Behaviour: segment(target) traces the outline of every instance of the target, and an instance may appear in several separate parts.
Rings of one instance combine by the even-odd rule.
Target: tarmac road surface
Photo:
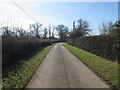
[[[27,88],[109,88],[106,84],[85,65],[77,58],[68,50],[61,44],[63,43],[58,43],[52,48],[46,57],[37,70],[34,74],[30,81],[26,87]]]

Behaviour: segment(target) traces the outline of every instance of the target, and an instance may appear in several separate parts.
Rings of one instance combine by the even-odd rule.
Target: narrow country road
[[[66,49],[62,44],[63,43],[58,43],[52,48],[48,54],[45,59],[39,67],[35,73],[26,87],[27,88],[110,88],[100,79],[85,65],[77,58]]]

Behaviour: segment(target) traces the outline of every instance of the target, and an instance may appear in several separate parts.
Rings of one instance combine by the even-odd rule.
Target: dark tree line
[[[68,27],[62,24],[55,26],[56,25],[51,25],[44,27],[42,24],[38,23],[31,24],[30,23],[29,28],[30,29],[26,30],[21,27],[9,27],[7,26],[1,27],[1,30],[2,36],[7,36],[22,37],[35,37],[45,39],[55,39],[57,35],[57,39],[58,38],[60,39],[58,40],[65,41],[67,37],[78,37],[89,36],[92,30],[90,29],[88,21],[83,19],[79,19],[76,24],[74,20],[73,25],[73,30],[69,31]],[[111,22],[103,23],[99,29],[101,35],[106,34],[115,34],[120,32],[120,21],[117,21],[114,23]]]
[[[79,19],[77,22],[77,26],[74,20],[73,23],[73,29],[70,33],[69,31],[69,37],[73,37],[71,38],[76,37],[90,36],[92,31],[92,29],[90,29],[88,21],[87,21],[83,19]],[[106,23],[102,23],[101,27],[99,28],[100,34],[100,35],[109,34],[116,34],[120,33],[120,21],[115,21],[117,22],[113,23],[110,21]]]
[[[45,39],[56,39],[56,35],[58,39],[59,37],[59,40],[64,41],[65,41],[68,35],[68,31],[69,31],[68,27],[62,24],[61,24],[57,26],[53,25],[48,25],[50,26],[43,27],[43,25],[39,23],[33,23],[35,24],[31,24],[30,23],[29,28],[30,29],[26,30],[21,27],[9,27],[7,26],[1,27],[1,30],[2,36],[6,36],[21,37],[35,37]]]

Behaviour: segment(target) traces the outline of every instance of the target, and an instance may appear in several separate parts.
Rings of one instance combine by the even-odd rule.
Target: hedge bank
[[[79,48],[87,51],[102,57],[105,58],[110,59],[108,60],[112,60],[114,61],[119,60],[119,57],[118,57],[120,49],[119,44],[120,46],[120,33],[118,36],[118,34],[116,35],[107,35],[91,36],[81,37],[71,38],[67,39],[67,43],[70,45],[71,45],[75,46]]]

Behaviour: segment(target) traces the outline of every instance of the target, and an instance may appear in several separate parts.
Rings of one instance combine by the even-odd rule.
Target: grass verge
[[[36,70],[40,64],[42,62],[49,51],[55,44],[48,46],[44,48],[40,51],[34,56],[32,57],[28,60],[23,60],[19,62],[21,64],[17,64],[11,67],[3,73],[3,77],[2,81],[3,79],[2,89],[11,88],[24,88],[28,81],[29,81],[33,74]]]
[[[71,52],[76,56],[84,63],[90,68],[94,71],[96,72],[96,74],[100,76],[100,78],[101,76],[103,80],[106,81],[106,82],[111,88],[115,87],[113,88],[120,88],[119,85],[118,81],[120,77],[120,73],[118,71],[118,67],[120,68],[118,64],[119,63],[113,62],[104,58],[102,58],[86,51],[80,49],[73,46],[67,44],[63,44],[63,46],[64,46]]]

